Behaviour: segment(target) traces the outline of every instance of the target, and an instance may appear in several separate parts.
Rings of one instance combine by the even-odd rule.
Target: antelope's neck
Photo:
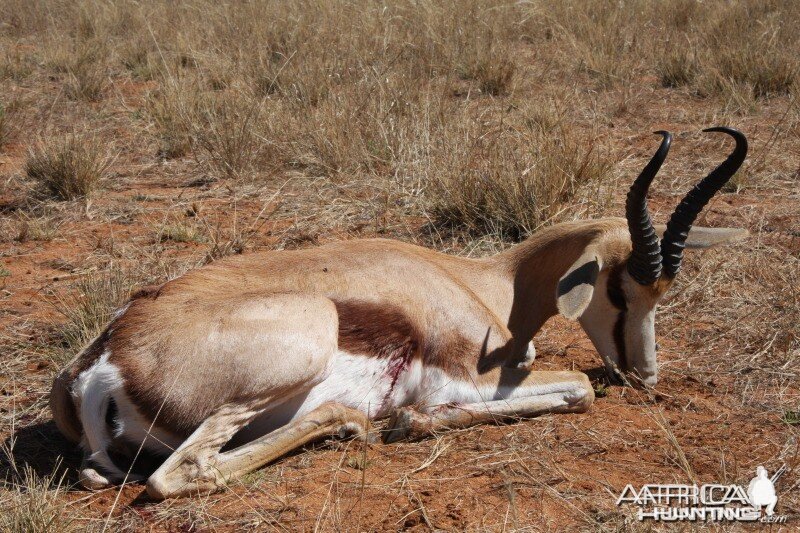
[[[508,327],[514,338],[517,346],[527,345],[546,320],[557,313],[556,292],[558,281],[597,236],[599,231],[592,222],[562,224],[539,232],[527,240],[497,255],[477,261],[458,270],[463,281],[495,316]]]

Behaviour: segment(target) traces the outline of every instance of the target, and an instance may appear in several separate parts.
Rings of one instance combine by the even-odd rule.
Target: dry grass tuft
[[[614,505],[625,484],[682,482],[692,473],[700,480],[747,483],[757,463],[774,469],[796,461],[799,354],[797,158],[800,120],[797,98],[800,4],[793,0],[535,0],[274,1],[152,0],[3,0],[0,11],[0,215],[0,444],[15,449],[0,461],[0,530],[68,529],[73,518],[88,529],[126,530],[267,529],[646,530],[632,509]],[[661,380],[652,397],[597,380],[595,404],[591,412],[454,432],[439,440],[385,446],[344,443],[307,447],[255,473],[225,493],[159,504],[139,498],[141,487],[125,487],[112,514],[110,492],[65,492],[53,467],[61,455],[71,477],[82,460],[77,448],[59,438],[46,405],[53,372],[99,332],[128,297],[134,280],[162,281],[222,257],[259,250],[301,248],[340,239],[390,237],[473,258],[500,251],[542,225],[567,219],[622,215],[627,187],[657,145],[649,131],[665,128],[676,133],[672,152],[650,193],[650,207],[656,222],[663,222],[686,191],[729,151],[730,140],[690,134],[714,124],[730,124],[747,133],[752,149],[744,168],[702,214],[697,225],[750,228],[752,238],[732,247],[687,253],[685,267],[656,315]],[[602,361],[578,325],[556,317],[536,336],[537,368],[597,372]],[[799,513],[796,467],[778,483],[780,514]],[[30,201],[31,180],[51,198],[93,197],[84,203]],[[98,136],[47,137],[69,131],[98,132],[115,143],[113,162]],[[95,193],[110,172],[119,177],[112,194]]]
[[[192,147],[192,128],[193,118],[197,112],[199,96],[198,90],[192,80],[178,80],[172,79],[148,94],[146,101],[147,114],[152,124],[159,141],[158,156],[167,159],[183,157],[189,153]]]
[[[153,40],[147,35],[141,35],[124,41],[116,49],[116,53],[120,64],[135,78],[141,80],[149,80],[155,78],[158,74],[158,51],[154,44]]]
[[[494,234],[503,239],[520,240],[542,225],[555,222],[580,210],[589,199],[590,193],[609,178],[615,163],[610,154],[594,140],[565,124],[542,127],[552,120],[530,113],[520,126],[463,129],[460,133],[460,144],[449,145],[431,165],[436,170],[427,193],[434,220],[445,225],[464,228],[475,234]]]
[[[247,99],[237,95],[223,97],[212,97],[205,100],[200,108],[197,120],[193,125],[193,137],[207,160],[210,167],[219,175],[226,178],[235,178],[242,177],[255,166],[259,159],[261,145],[256,133],[256,126],[260,113],[260,102]]]
[[[113,314],[129,300],[134,284],[131,277],[118,271],[102,275],[88,275],[80,279],[75,285],[71,294],[57,299],[56,308],[66,320],[58,326],[59,347],[58,353],[53,357],[63,363],[70,359],[84,346],[99,334],[112,318]]]
[[[39,191],[50,197],[60,200],[71,200],[89,196],[101,186],[112,160],[101,140],[93,136],[72,134],[62,137],[52,137],[42,141],[29,151],[25,166],[25,172],[39,187]]]
[[[20,212],[18,216],[18,222],[16,228],[16,233],[13,237],[13,240],[22,243],[32,241],[44,242],[53,240],[59,233],[60,224],[58,220],[50,214],[46,212],[36,215],[24,212]]]
[[[13,132],[9,118],[8,114],[4,106],[0,105],[0,149],[2,149],[4,145],[8,143],[12,137]]]
[[[160,227],[156,239],[157,242],[161,242],[196,243],[205,242],[207,239],[204,233],[195,225],[182,220],[176,220]]]
[[[63,85],[65,95],[72,100],[91,102],[96,102],[102,99],[109,82],[108,67],[107,67],[109,51],[107,44],[99,39],[77,39],[73,41],[54,40],[45,50],[46,63],[52,71],[64,79]]]
[[[478,81],[480,90],[486,94],[497,96],[508,93],[516,69],[516,65],[507,58],[500,58],[495,59],[490,57],[482,60],[477,64],[473,75]]]
[[[65,92],[68,97],[77,100],[81,99],[92,102],[101,100],[108,81],[107,75],[103,68],[97,66],[90,63],[78,63],[74,67],[69,69],[67,73],[67,80],[65,84]]]
[[[0,493],[0,530],[4,533],[48,533],[56,531],[65,533],[82,529],[76,522],[75,514],[64,497],[65,486],[63,473],[60,478],[54,475],[43,477],[36,473],[32,467],[26,465],[18,474],[19,479],[15,482],[6,481],[0,484],[3,489]]]
[[[697,78],[701,69],[694,51],[685,49],[684,47],[677,47],[666,52],[663,58],[657,63],[656,67],[662,86],[669,88],[674,88],[691,85]]]

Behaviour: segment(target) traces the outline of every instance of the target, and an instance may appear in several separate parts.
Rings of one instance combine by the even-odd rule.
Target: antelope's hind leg
[[[359,411],[331,402],[322,405],[284,426],[238,448],[222,453],[218,451],[237,431],[255,417],[260,411],[244,406],[227,406],[205,421],[190,437],[147,481],[147,491],[150,496],[157,499],[185,496],[217,490],[234,480],[266,464],[307,443],[333,435],[344,437],[352,435],[365,435],[368,428],[368,418]]]
[[[586,375],[580,372],[540,372],[529,372],[519,386],[511,390],[499,388],[494,396],[503,398],[471,403],[435,405],[423,410],[406,407],[395,410],[392,414],[383,441],[388,443],[409,438],[413,439],[428,436],[444,430],[470,427],[478,424],[503,422],[521,418],[529,418],[549,413],[576,413],[588,411],[594,401],[594,391]]]
[[[216,490],[232,480],[310,441],[336,433],[359,432],[366,428],[366,417],[357,412],[335,404],[316,404],[293,414],[288,423],[233,450],[221,451],[233,436],[257,417],[310,390],[327,379],[337,352],[337,314],[333,303],[322,297],[291,295],[273,296],[265,300],[241,304],[227,314],[226,330],[217,334],[218,344],[207,348],[220,353],[205,358],[206,365],[220,365],[214,370],[218,376],[230,376],[227,382],[208,383],[203,373],[192,376],[197,387],[223,387],[234,391],[209,414],[147,481],[148,494],[156,498],[166,498]]]

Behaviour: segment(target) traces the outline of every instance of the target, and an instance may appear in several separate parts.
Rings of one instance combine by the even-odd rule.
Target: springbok
[[[690,228],[699,212],[742,164],[748,147],[743,133],[719,126],[705,131],[726,132],[736,140],[735,150],[682,200],[663,231],[652,225],[646,204],[647,189],[668,154],[672,135],[663,131],[661,146],[627,193],[626,218],[562,223],[540,231],[521,244],[492,257],[470,260],[391,240],[374,239],[337,242],[311,249],[259,253],[220,260],[135,296],[97,337],[55,378],[50,401],[55,422],[66,438],[79,443],[85,452],[80,478],[85,488],[98,488],[141,477],[142,457],[163,461],[147,480],[147,492],[156,499],[214,490],[312,440],[331,435],[365,435],[370,420],[390,416],[384,441],[424,436],[438,430],[545,413],[574,413],[589,410],[595,395],[586,374],[574,371],[531,371],[535,351],[530,341],[546,320],[557,313],[580,322],[611,373],[620,368],[647,385],[656,383],[655,308],[680,269],[684,246],[707,247],[744,238],[746,230]]]

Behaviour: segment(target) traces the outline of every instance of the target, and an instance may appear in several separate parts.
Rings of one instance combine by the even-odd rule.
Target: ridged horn
[[[655,282],[661,274],[662,262],[658,236],[653,226],[647,207],[647,193],[651,183],[662,165],[668,153],[673,136],[667,131],[658,131],[654,133],[663,136],[660,147],[631,186],[626,199],[626,217],[632,243],[632,253],[627,265],[628,272],[635,281],[642,285],[649,285]]]
[[[734,128],[726,127],[713,127],[702,131],[706,132],[720,132],[725,133],[733,137],[736,143],[733,151],[728,158],[710,173],[687,194],[677,207],[669,221],[661,243],[661,254],[663,258],[663,267],[664,275],[670,278],[674,278],[680,270],[683,256],[683,252],[689,232],[697,216],[717,192],[725,185],[741,166],[745,159],[748,148],[747,140],[744,134]]]

